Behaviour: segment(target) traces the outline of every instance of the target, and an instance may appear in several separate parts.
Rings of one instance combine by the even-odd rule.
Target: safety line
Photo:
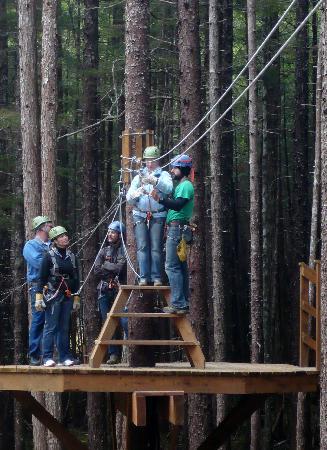
[[[246,64],[229,86],[226,90],[221,96],[212,106],[206,113],[202,118],[177,144],[168,151],[162,155],[152,161],[158,161],[165,157],[171,153],[175,150],[191,136],[195,131],[207,118],[211,113],[221,102],[230,91],[245,72],[252,62],[264,47],[274,33],[282,22],[297,0],[293,0],[266,37]],[[132,159],[136,157],[129,158],[129,157],[122,156],[122,158],[127,159]]]

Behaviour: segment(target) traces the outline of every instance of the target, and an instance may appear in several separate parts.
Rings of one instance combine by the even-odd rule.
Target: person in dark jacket
[[[80,299],[78,295],[71,296],[77,292],[79,287],[79,274],[76,256],[68,249],[69,241],[66,229],[61,226],[55,226],[49,233],[49,237],[52,243],[51,249],[43,257],[39,273],[39,279],[37,289],[35,306],[36,310],[41,310],[45,307],[45,322],[43,334],[43,366],[50,367],[57,365],[53,359],[54,341],[55,336],[59,357],[59,363],[65,366],[70,366],[75,363],[69,348],[69,331],[70,315],[72,310],[78,310],[80,306]]]
[[[107,315],[111,308],[118,291],[118,282],[121,281],[125,271],[126,265],[126,258],[122,243],[121,234],[125,232],[125,225],[118,221],[113,221],[108,227],[108,232],[107,239],[108,245],[100,251],[96,259],[94,269],[94,273],[98,281],[97,289],[99,306],[102,322],[106,320]],[[111,345],[108,350],[109,358],[106,364],[116,364],[120,362],[120,350],[118,346]],[[122,322],[126,335],[126,323]]]

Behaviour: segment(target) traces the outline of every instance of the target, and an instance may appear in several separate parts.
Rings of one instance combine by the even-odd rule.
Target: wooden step
[[[153,291],[165,291],[170,290],[170,286],[154,286],[146,285],[148,286],[130,285],[120,285],[120,289],[123,290],[127,290],[131,291],[133,290],[137,290],[144,291],[142,290]]]
[[[132,345],[141,346],[193,346],[191,347],[199,346],[199,342],[190,341],[176,340],[101,340],[103,341],[96,340],[95,343],[99,345],[121,345],[132,346]]]
[[[178,318],[185,317],[185,315],[176,314],[156,313],[113,313],[112,312],[111,317],[122,318]]]

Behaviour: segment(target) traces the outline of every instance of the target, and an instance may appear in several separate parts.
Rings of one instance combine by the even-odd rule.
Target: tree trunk
[[[214,127],[210,133],[210,175],[211,237],[212,293],[214,316],[214,352],[216,361],[226,361],[232,342],[230,326],[227,324],[234,298],[233,269],[234,260],[233,193],[232,183],[233,163],[233,152],[232,113],[230,112],[223,121]],[[233,11],[232,2],[223,0],[211,0],[209,4],[209,97],[210,107],[217,101],[219,96],[225,91],[232,81],[233,45]],[[229,92],[221,103],[210,115],[210,123],[214,123],[222,112],[230,105],[233,92]],[[218,395],[216,420],[219,424],[225,417],[227,410],[227,396]]]
[[[201,120],[201,85],[199,31],[199,7],[198,0],[178,0],[178,6],[179,28],[178,39],[180,76],[179,81],[181,113],[180,127],[182,137]],[[206,290],[205,257],[205,226],[204,219],[205,215],[204,162],[204,147],[201,142],[195,146],[190,153],[192,155],[195,171],[194,192],[194,214],[192,220],[197,225],[197,231],[190,250],[189,264],[190,286],[190,313],[192,325],[196,335],[207,358],[208,356],[208,310]],[[212,426],[212,408],[210,396],[195,394],[189,396],[188,401],[189,449],[197,448],[209,433]],[[200,133],[198,128],[185,143],[186,147],[196,140]]]
[[[260,175],[261,171],[260,162],[260,153],[258,143],[257,91],[256,84],[249,89],[249,106],[248,110],[249,128],[249,156],[250,178],[250,269],[251,276],[250,285],[251,325],[251,363],[257,363],[262,362],[263,346],[262,323],[262,260],[261,237],[261,202]],[[256,50],[256,0],[247,0],[248,45],[248,58],[250,59]],[[251,418],[251,450],[258,450],[261,446],[261,438],[260,411],[256,411]],[[257,73],[255,60],[249,65],[249,84],[256,77]]]
[[[22,159],[23,181],[25,238],[31,238],[31,222],[33,217],[41,214],[41,164],[39,146],[40,145],[37,84],[36,31],[36,0],[18,0],[19,53],[21,130],[22,136]],[[37,419],[33,418],[33,437],[35,450],[47,450],[46,433],[46,429]],[[44,395],[41,393],[36,393],[35,398],[44,404]]]
[[[150,103],[150,68],[148,31],[149,27],[149,0],[127,0],[125,11],[126,24],[125,33],[125,49],[126,54],[125,71],[125,129],[133,133],[139,130],[145,131],[149,127]],[[151,366],[155,365],[153,349],[139,346],[130,351],[130,363],[133,367],[142,366]],[[153,321],[133,320],[130,324],[130,339],[153,339],[154,331]],[[132,218],[132,208],[128,206],[126,210],[127,240],[127,247],[134,267],[137,268],[135,242]],[[131,297],[130,310],[134,312],[153,312],[153,294],[143,293],[142,299],[136,296]],[[135,274],[128,268],[128,284],[135,284]]]
[[[322,35],[319,44],[317,68],[316,93],[316,104],[315,117],[316,121],[315,134],[315,155],[313,183],[312,206],[311,222],[310,245],[309,264],[313,269],[315,260],[319,258],[320,248],[320,240],[321,202],[321,137],[322,115],[322,76],[321,71],[322,67],[321,54],[322,50],[321,47],[323,38]],[[296,435],[297,449],[300,450],[309,448],[309,438],[310,434],[309,419],[310,418],[309,395],[304,393],[299,393],[297,405],[297,424]],[[310,300],[313,301],[314,289],[309,289]],[[323,14],[321,23],[322,33],[325,26],[324,21],[325,16]]]
[[[293,180],[293,205],[292,209],[293,221],[293,239],[292,250],[294,257],[292,269],[293,273],[293,283],[292,314],[291,318],[293,339],[291,339],[292,346],[291,351],[292,358],[294,362],[298,362],[298,346],[297,341],[299,316],[298,309],[298,262],[306,259],[308,255],[309,229],[308,224],[309,220],[308,207],[309,203],[308,188],[308,80],[308,27],[304,26],[297,36],[296,41],[295,84],[295,113],[293,148],[294,161]],[[309,4],[308,0],[300,0],[297,3],[296,17],[299,24],[308,13]]]
[[[99,0],[84,0],[85,11],[84,22],[84,94],[83,117],[83,126],[87,126],[96,122],[99,117],[98,84],[97,70],[99,61],[98,50],[98,14]],[[83,229],[91,229],[98,221],[98,128],[94,127],[84,131],[83,148],[83,220]],[[87,393],[88,440],[89,449],[99,450],[105,448],[105,429],[104,402],[105,398],[103,394]],[[89,354],[99,333],[100,327],[100,319],[97,306],[96,283],[92,275],[83,289],[85,333],[88,354]],[[98,245],[98,234],[94,233],[86,243],[83,250],[83,278],[87,276],[96,256]]]
[[[284,274],[286,270],[284,258],[284,243],[282,239],[284,232],[281,188],[282,184],[282,176],[280,168],[281,114],[280,63],[279,57],[263,77],[263,133],[262,156],[262,258],[263,304],[263,337],[264,363],[280,362],[280,355],[276,350],[276,342],[280,342],[280,331],[283,322],[277,314],[280,309],[279,301],[284,301],[284,297],[281,293],[281,283],[284,283]],[[268,450],[272,448],[272,430],[276,412],[276,403],[274,398],[267,398],[265,406],[265,430],[263,436],[264,448]],[[268,62],[276,52],[279,47],[279,32],[277,31],[265,47],[264,56],[264,63]],[[270,30],[278,19],[278,12],[275,8],[271,11],[267,7],[267,13],[264,18],[265,29]]]
[[[41,161],[42,165],[41,169],[42,175],[42,214],[49,215],[52,220],[56,223],[57,211],[57,194],[56,171],[56,136],[57,132],[56,119],[58,105],[57,82],[57,0],[43,0],[42,25],[43,23],[42,44],[42,51],[41,72],[42,76],[41,93]]]
[[[0,0],[0,106],[7,105],[8,99],[8,35],[7,12],[7,0]]]
[[[322,194],[321,199],[322,208],[321,227],[321,260],[322,264],[321,269],[321,360],[320,383],[320,449],[327,448],[327,109],[326,105],[327,93],[327,9],[325,3],[322,8],[322,23],[321,46],[321,61],[322,65],[321,69],[322,79],[321,116],[321,187]]]
[[[41,145],[42,203],[42,214],[50,216],[54,223],[57,223],[57,194],[56,171],[56,156],[57,152],[56,143],[57,128],[56,119],[58,105],[57,84],[57,0],[43,0],[42,22],[43,26],[42,41],[42,50],[41,73],[42,80],[41,87]],[[45,398],[46,408],[54,417],[60,421],[62,420],[62,406],[61,395],[57,393],[46,393]],[[58,440],[52,433],[48,431],[47,436],[48,450],[60,450],[62,447]]]
[[[36,7],[36,0],[18,0],[19,38],[20,95],[21,109],[22,154],[24,205],[25,234],[27,238],[31,236],[31,230],[30,232],[32,218],[41,213],[41,165],[39,147],[40,137],[39,139],[37,82],[36,37],[36,25],[35,21]]]

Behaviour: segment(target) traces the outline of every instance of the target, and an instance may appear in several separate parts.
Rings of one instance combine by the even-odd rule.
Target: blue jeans
[[[147,225],[147,219],[137,216],[133,216],[135,239],[136,237],[137,251],[137,258],[139,266],[140,276],[148,281],[160,280],[162,276],[163,262],[163,241],[165,218],[152,218],[149,222],[149,228]]]
[[[117,291],[113,289],[103,294],[98,298],[99,306],[102,322],[103,324],[106,319],[107,315],[110,311],[116,296]],[[108,347],[108,355],[114,354],[120,356],[120,346],[112,345]],[[120,322],[126,336],[128,336],[128,318],[120,318]],[[113,339],[117,339],[118,335],[117,329],[113,336]]]
[[[171,305],[178,309],[185,309],[189,307],[189,278],[187,261],[181,262],[177,254],[177,247],[182,237],[182,232],[179,226],[169,226],[168,231],[166,245],[166,257],[165,268],[171,289]]]
[[[29,353],[30,357],[38,359],[40,358],[42,350],[42,342],[43,332],[45,320],[45,311],[36,311],[35,307],[36,293],[36,286],[31,286],[29,290],[29,294],[31,303],[31,320],[29,334]]]
[[[73,299],[65,297],[61,292],[56,298],[50,301],[45,310],[45,322],[43,336],[43,362],[53,358],[54,341],[56,337],[57,348],[59,355],[59,361],[63,362],[67,359],[74,359],[69,348],[69,333],[70,317],[73,306]]]

